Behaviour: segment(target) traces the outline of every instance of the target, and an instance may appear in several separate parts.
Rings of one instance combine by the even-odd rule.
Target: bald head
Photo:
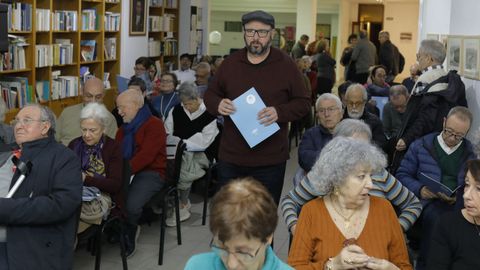
[[[94,102],[103,103],[103,99],[105,94],[104,91],[104,87],[103,82],[99,78],[93,77],[92,77],[85,82],[83,89],[83,100],[84,104],[89,104],[87,103]]]
[[[135,117],[138,111],[143,107],[144,103],[144,99],[140,90],[134,89],[128,89],[123,92],[117,97],[116,102],[117,107],[120,115],[125,123],[130,123]]]

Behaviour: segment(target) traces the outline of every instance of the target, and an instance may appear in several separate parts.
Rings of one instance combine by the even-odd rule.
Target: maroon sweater
[[[239,50],[228,57],[222,64],[205,93],[204,100],[207,109],[211,114],[218,115],[218,106],[223,97],[233,100],[254,86],[267,107],[272,106],[276,109],[278,116],[277,122],[280,126],[280,130],[264,141],[251,149],[232,121],[230,117],[225,117],[224,126],[219,152],[219,159],[231,163],[242,166],[262,166],[280,164],[288,159],[288,122],[300,119],[310,110],[310,98],[301,74],[292,59],[286,54],[278,49],[272,47],[269,55],[261,64],[253,64],[248,61],[246,49]]]
[[[130,165],[132,170],[132,174],[147,170],[152,171],[158,171],[163,180],[165,179],[166,161],[166,134],[163,121],[152,115],[138,130],[135,135],[136,148],[133,156],[130,161]],[[123,128],[119,128],[117,132],[115,140],[121,144],[123,140],[124,134]]]
[[[117,205],[118,209],[123,209],[123,195],[121,190],[123,179],[122,180],[123,160],[121,146],[114,140],[107,136],[105,136],[101,156],[102,154],[102,159],[105,165],[105,170],[106,176],[105,178],[86,176],[84,183],[85,186],[92,186],[96,187],[102,191],[111,195],[112,199]],[[75,145],[82,140],[82,137],[78,137],[70,142],[68,146],[70,149],[75,150]]]

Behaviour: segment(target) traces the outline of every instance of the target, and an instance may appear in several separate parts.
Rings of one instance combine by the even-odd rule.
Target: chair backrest
[[[170,162],[170,169],[167,165],[167,171],[172,169],[173,166],[173,171],[171,171],[171,178],[169,179],[171,184],[176,186],[178,183],[180,177],[180,173],[182,164],[182,157],[187,145],[186,144],[183,140],[180,140],[177,145],[174,160],[172,165]]]

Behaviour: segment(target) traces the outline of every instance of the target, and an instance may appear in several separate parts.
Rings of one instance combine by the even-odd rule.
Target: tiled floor
[[[183,269],[185,264],[190,257],[195,254],[209,251],[209,244],[212,236],[208,228],[208,224],[204,226],[201,225],[202,204],[199,197],[194,197],[192,200],[192,217],[188,220],[182,223],[182,245],[178,247],[176,237],[176,228],[168,228],[165,243],[164,265],[160,266],[157,265],[158,256],[159,230],[159,223],[155,222],[150,226],[146,225],[142,226],[136,253],[128,262],[129,269],[134,270],[147,270],[156,269],[179,270]],[[104,242],[101,269],[108,270],[115,270],[122,269],[119,247]],[[287,260],[288,244],[288,233],[284,222],[279,211],[279,222],[274,237],[274,248],[278,256],[283,260]],[[74,266],[74,270],[89,270],[94,269],[94,258],[84,249],[76,251]],[[297,166],[297,148],[291,150],[291,158],[287,163],[287,167],[283,192],[285,195],[292,187],[292,179]]]

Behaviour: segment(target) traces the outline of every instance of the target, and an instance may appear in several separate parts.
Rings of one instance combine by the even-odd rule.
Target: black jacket
[[[61,144],[56,142],[53,136],[45,138],[23,144],[21,159],[30,161],[32,165],[31,171],[14,195],[12,199],[0,198],[0,224],[7,226],[7,249],[9,269],[21,270],[40,269],[50,270],[55,269],[63,270],[72,269],[75,236],[77,227],[82,194],[82,179],[79,160],[73,152]],[[17,170],[12,181],[11,187],[19,176]]]
[[[386,145],[386,140],[385,133],[384,133],[382,121],[375,115],[367,111],[367,106],[366,104],[363,115],[361,116],[359,120],[363,120],[370,128],[372,133],[372,139],[375,144],[379,147],[383,149]],[[344,118],[345,119],[350,118],[348,115],[348,111],[346,110],[345,109]]]
[[[399,70],[400,54],[398,49],[389,39],[382,44],[380,45],[378,58],[379,60],[379,64],[385,66],[387,70],[386,69],[386,74],[389,75],[397,75],[399,72]]]

